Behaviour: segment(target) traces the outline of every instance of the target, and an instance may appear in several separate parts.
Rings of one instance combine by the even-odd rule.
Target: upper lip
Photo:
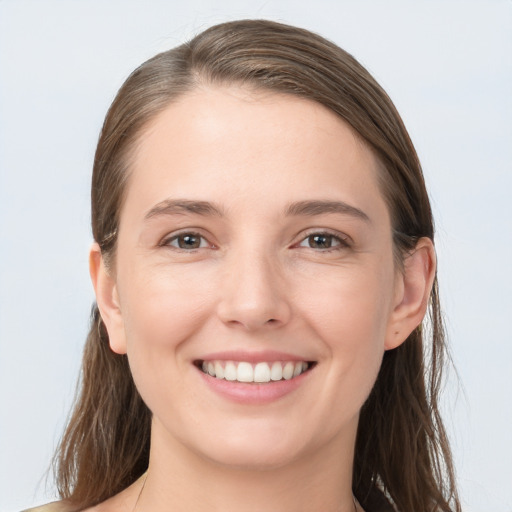
[[[310,361],[312,360],[306,357],[284,352],[269,350],[259,351],[230,350],[206,354],[197,359],[201,361],[240,361],[252,363],[264,362],[287,361],[295,362],[302,361]]]

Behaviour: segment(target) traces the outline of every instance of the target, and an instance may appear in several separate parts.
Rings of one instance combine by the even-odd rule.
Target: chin
[[[219,447],[214,450],[209,450],[209,453],[203,453],[209,460],[218,465],[231,469],[241,471],[263,471],[276,469],[287,465],[294,461],[298,456],[296,449],[286,446],[276,446],[275,444],[268,446],[262,446],[258,443],[253,443],[237,446],[230,445]]]
[[[321,436],[308,436],[304,425],[298,429],[294,429],[289,425],[277,424],[267,419],[266,422],[263,418],[254,423],[248,422],[241,422],[231,428],[225,430],[222,436],[205,435],[200,442],[188,446],[206,458],[219,465],[240,470],[250,470],[263,471],[282,467],[297,461],[318,449]]]

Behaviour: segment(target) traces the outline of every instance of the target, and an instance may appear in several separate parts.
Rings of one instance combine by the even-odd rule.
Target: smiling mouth
[[[228,361],[214,360],[210,361],[200,360],[194,363],[202,372],[214,378],[229,381],[245,383],[268,383],[286,380],[290,380],[312,369],[316,363],[308,361],[285,361],[263,362],[253,363],[241,361]]]

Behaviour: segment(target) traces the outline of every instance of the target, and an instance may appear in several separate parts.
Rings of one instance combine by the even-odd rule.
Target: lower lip
[[[278,400],[293,392],[299,388],[309,376],[312,370],[311,369],[294,378],[287,380],[273,381],[266,383],[241,383],[237,381],[230,381],[223,379],[218,379],[207,374],[198,369],[199,374],[203,380],[212,391],[231,401],[242,404],[253,405],[260,405],[270,403]]]

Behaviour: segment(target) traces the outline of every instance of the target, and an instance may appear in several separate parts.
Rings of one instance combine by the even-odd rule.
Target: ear
[[[89,258],[89,267],[92,283],[95,291],[96,299],[101,316],[108,333],[110,347],[113,352],[120,354],[126,354],[126,339],[123,319],[121,311],[116,283],[114,277],[112,277],[107,267],[98,244],[94,243],[90,249]]]
[[[403,271],[397,275],[397,279],[395,287],[395,302],[388,326],[385,343],[385,350],[394,349],[403,343],[414,329],[421,323],[425,315],[436,272],[436,258],[435,251],[432,241],[428,238],[421,238],[412,253],[405,257]]]

